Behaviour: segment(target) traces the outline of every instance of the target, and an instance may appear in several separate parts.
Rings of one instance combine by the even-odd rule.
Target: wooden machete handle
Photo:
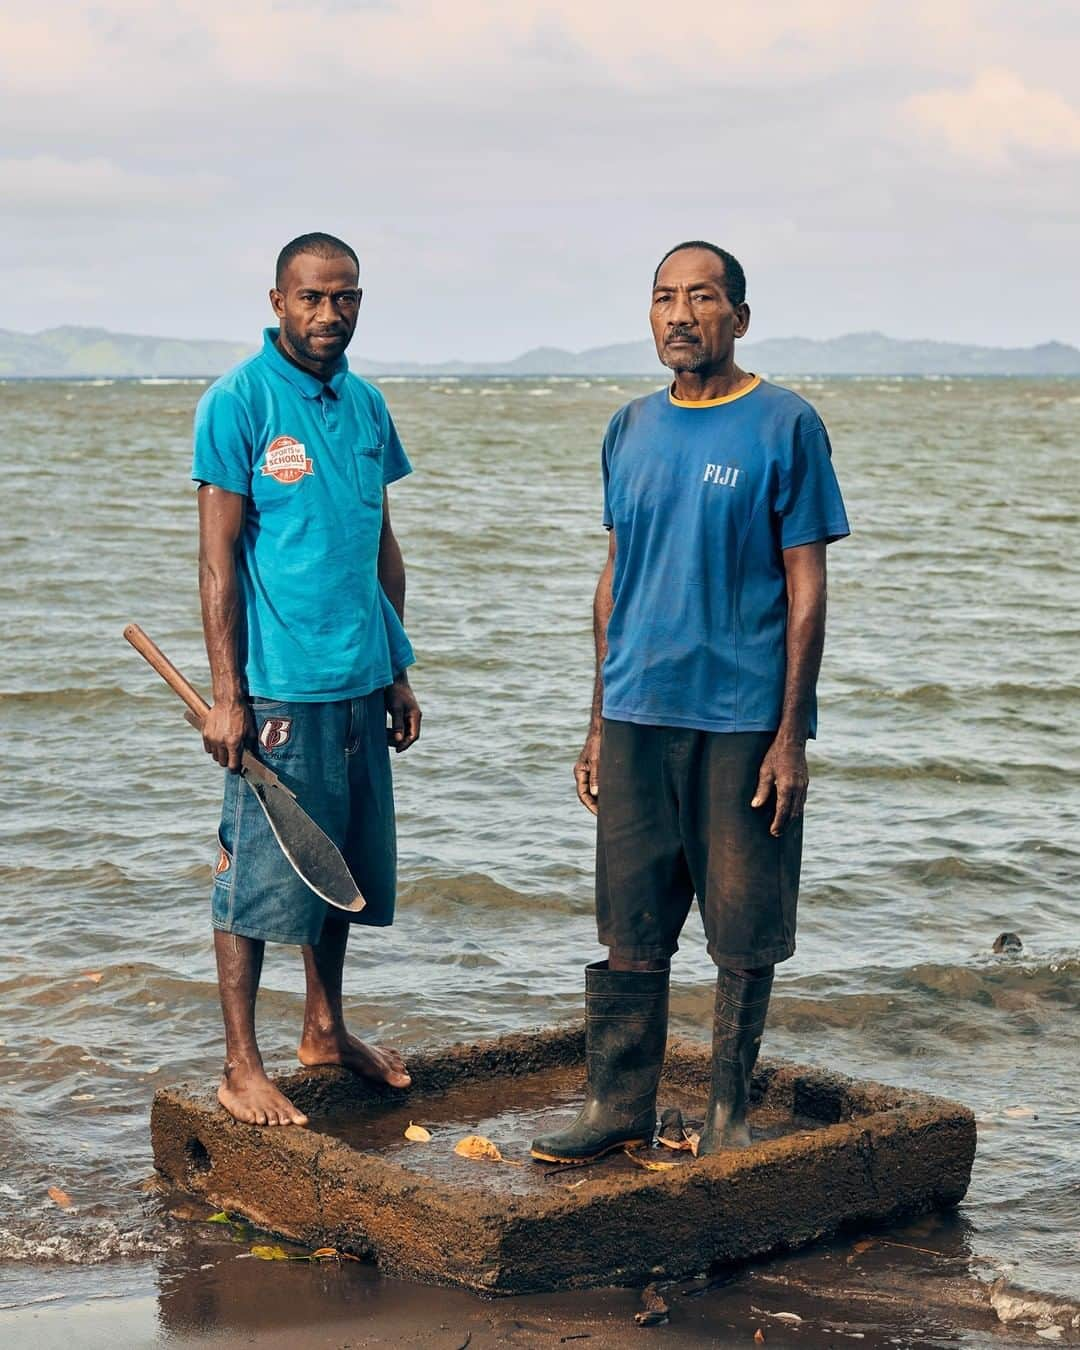
[[[177,669],[144,631],[137,624],[128,624],[123,631],[123,636],[160,676],[188,707],[198,720],[200,726],[210,707],[198,692]]]

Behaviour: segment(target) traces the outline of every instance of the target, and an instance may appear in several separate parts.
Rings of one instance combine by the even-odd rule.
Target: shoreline
[[[0,1332],[40,1350],[78,1345],[79,1350],[182,1350],[254,1343],[272,1350],[322,1350],[366,1346],[415,1346],[430,1350],[485,1350],[489,1347],[579,1345],[589,1350],[612,1350],[659,1334],[667,1347],[756,1345],[798,1345],[807,1350],[855,1344],[870,1350],[888,1347],[1080,1344],[1080,1305],[1009,1287],[1003,1277],[971,1254],[959,1215],[930,1216],[900,1230],[883,1231],[693,1279],[663,1282],[653,1287],[670,1310],[666,1322],[642,1327],[634,1319],[646,1306],[640,1289],[601,1289],[489,1299],[461,1290],[405,1283],[382,1276],[370,1265],[266,1262],[253,1258],[245,1241],[229,1240],[185,1219],[181,1243],[147,1271],[141,1288],[110,1292],[108,1265],[82,1269],[83,1284],[99,1287],[65,1295],[54,1289],[21,1308],[0,1311]]]

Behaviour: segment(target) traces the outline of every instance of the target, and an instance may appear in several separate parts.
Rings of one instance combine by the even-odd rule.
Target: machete
[[[268,766],[246,748],[243,752],[240,773],[260,803],[282,852],[301,880],[316,894],[333,907],[351,912],[364,909],[365,901],[339,849],[301,807],[295,796]],[[138,625],[128,624],[122,634],[188,707],[186,719],[200,731],[210,706]]]

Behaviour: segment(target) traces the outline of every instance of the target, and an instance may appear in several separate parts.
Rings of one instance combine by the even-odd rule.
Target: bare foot
[[[292,1125],[303,1126],[308,1124],[308,1117],[296,1108],[274,1085],[261,1067],[238,1066],[226,1067],[218,1089],[218,1100],[227,1112],[240,1122],[262,1126]]]
[[[305,1037],[298,1048],[298,1058],[307,1068],[322,1065],[341,1065],[363,1076],[396,1088],[407,1088],[412,1081],[398,1052],[391,1048],[374,1047],[366,1044],[346,1031],[323,1038]]]

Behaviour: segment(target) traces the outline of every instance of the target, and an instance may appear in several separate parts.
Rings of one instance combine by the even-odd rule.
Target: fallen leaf
[[[265,1261],[286,1261],[290,1259],[288,1253],[279,1245],[253,1245],[250,1250],[251,1255]]]
[[[231,1222],[228,1215],[224,1210],[213,1214],[207,1217],[206,1222],[211,1223],[227,1224]]]
[[[323,1259],[337,1259],[339,1256],[337,1249],[332,1247],[324,1247],[315,1250],[309,1254],[312,1260]]]
[[[70,1196],[64,1191],[58,1187],[54,1186],[50,1186],[47,1191],[47,1195],[55,1204],[61,1208],[66,1209],[71,1207],[73,1202]]]
[[[667,1312],[656,1312],[649,1310],[642,1310],[634,1313],[634,1320],[637,1325],[642,1326],[648,1326],[661,1325],[665,1324],[670,1320]]]
[[[681,1138],[673,1138],[658,1136],[657,1143],[664,1147],[676,1151],[693,1151],[694,1143],[699,1136],[686,1131]]]
[[[97,971],[91,971],[89,972],[84,972],[83,977],[88,980],[95,983],[100,983],[103,977],[103,972]]]
[[[457,1155],[472,1159],[480,1159],[496,1161],[502,1161],[502,1156],[496,1145],[486,1138],[478,1135],[468,1135],[459,1141],[455,1146],[454,1151]]]
[[[410,1122],[404,1133],[404,1137],[413,1142],[429,1142],[432,1137],[429,1131],[423,1127]]]
[[[637,1165],[647,1170],[662,1171],[676,1168],[678,1164],[667,1161],[655,1161],[647,1160],[628,1147],[623,1152]]]
[[[761,1329],[759,1327],[755,1332],[753,1340],[758,1344],[765,1344],[765,1337]]]
[[[641,1297],[642,1309],[634,1314],[634,1321],[641,1326],[661,1325],[667,1322],[669,1318],[669,1306],[659,1291],[655,1283],[651,1283],[642,1290]]]
[[[501,1162],[519,1166],[524,1165],[519,1162],[505,1158],[494,1143],[485,1137],[478,1135],[468,1135],[455,1144],[454,1153],[467,1159]]]

